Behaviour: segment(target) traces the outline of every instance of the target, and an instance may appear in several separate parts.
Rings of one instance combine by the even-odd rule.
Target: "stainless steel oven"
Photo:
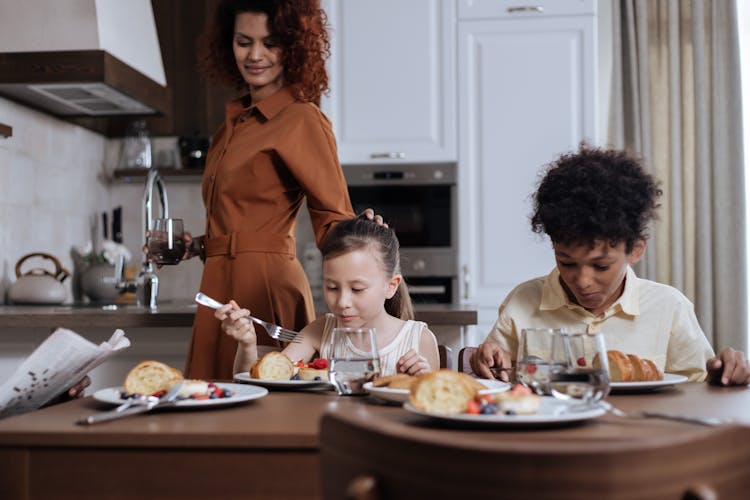
[[[457,284],[458,268],[456,247],[457,229],[456,198],[456,166],[452,163],[441,164],[383,165],[344,165],[343,169],[349,189],[350,197],[356,213],[370,207],[380,214],[396,232],[401,246],[402,271],[408,285],[414,303],[456,303],[458,296]]]

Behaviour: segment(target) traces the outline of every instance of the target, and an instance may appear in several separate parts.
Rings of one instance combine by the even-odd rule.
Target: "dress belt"
[[[265,234],[250,232],[233,232],[227,235],[222,235],[205,239],[205,253],[206,257],[225,255],[229,255],[231,259],[238,253],[255,252],[288,254],[293,257],[296,256],[296,245],[295,240],[292,236],[287,234],[281,235]]]

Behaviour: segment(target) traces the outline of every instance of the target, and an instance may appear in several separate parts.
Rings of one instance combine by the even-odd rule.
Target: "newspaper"
[[[65,391],[114,354],[128,347],[130,343],[121,329],[116,330],[109,340],[96,345],[70,330],[58,328],[27,358],[8,380],[0,386],[0,419],[37,409]]]

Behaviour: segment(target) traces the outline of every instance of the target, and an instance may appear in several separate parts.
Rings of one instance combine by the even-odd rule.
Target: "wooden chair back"
[[[470,360],[473,354],[477,349],[477,347],[465,347],[459,350],[457,364],[457,371],[469,374],[474,375],[471,367]]]
[[[453,369],[452,350],[448,347],[440,343],[438,346],[440,366],[441,369]]]

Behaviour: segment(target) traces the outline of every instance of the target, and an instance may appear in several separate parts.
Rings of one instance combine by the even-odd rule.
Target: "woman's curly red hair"
[[[235,17],[238,13],[249,12],[263,13],[267,15],[269,32],[277,37],[282,48],[282,58],[284,81],[296,98],[305,101],[318,102],[322,94],[328,91],[328,77],[325,67],[325,61],[330,54],[330,41],[327,29],[327,16],[321,8],[318,0],[221,0],[217,6],[212,23],[208,24],[199,42],[198,61],[200,68],[210,80],[241,89],[247,85],[236,65],[233,50],[233,44]]]

